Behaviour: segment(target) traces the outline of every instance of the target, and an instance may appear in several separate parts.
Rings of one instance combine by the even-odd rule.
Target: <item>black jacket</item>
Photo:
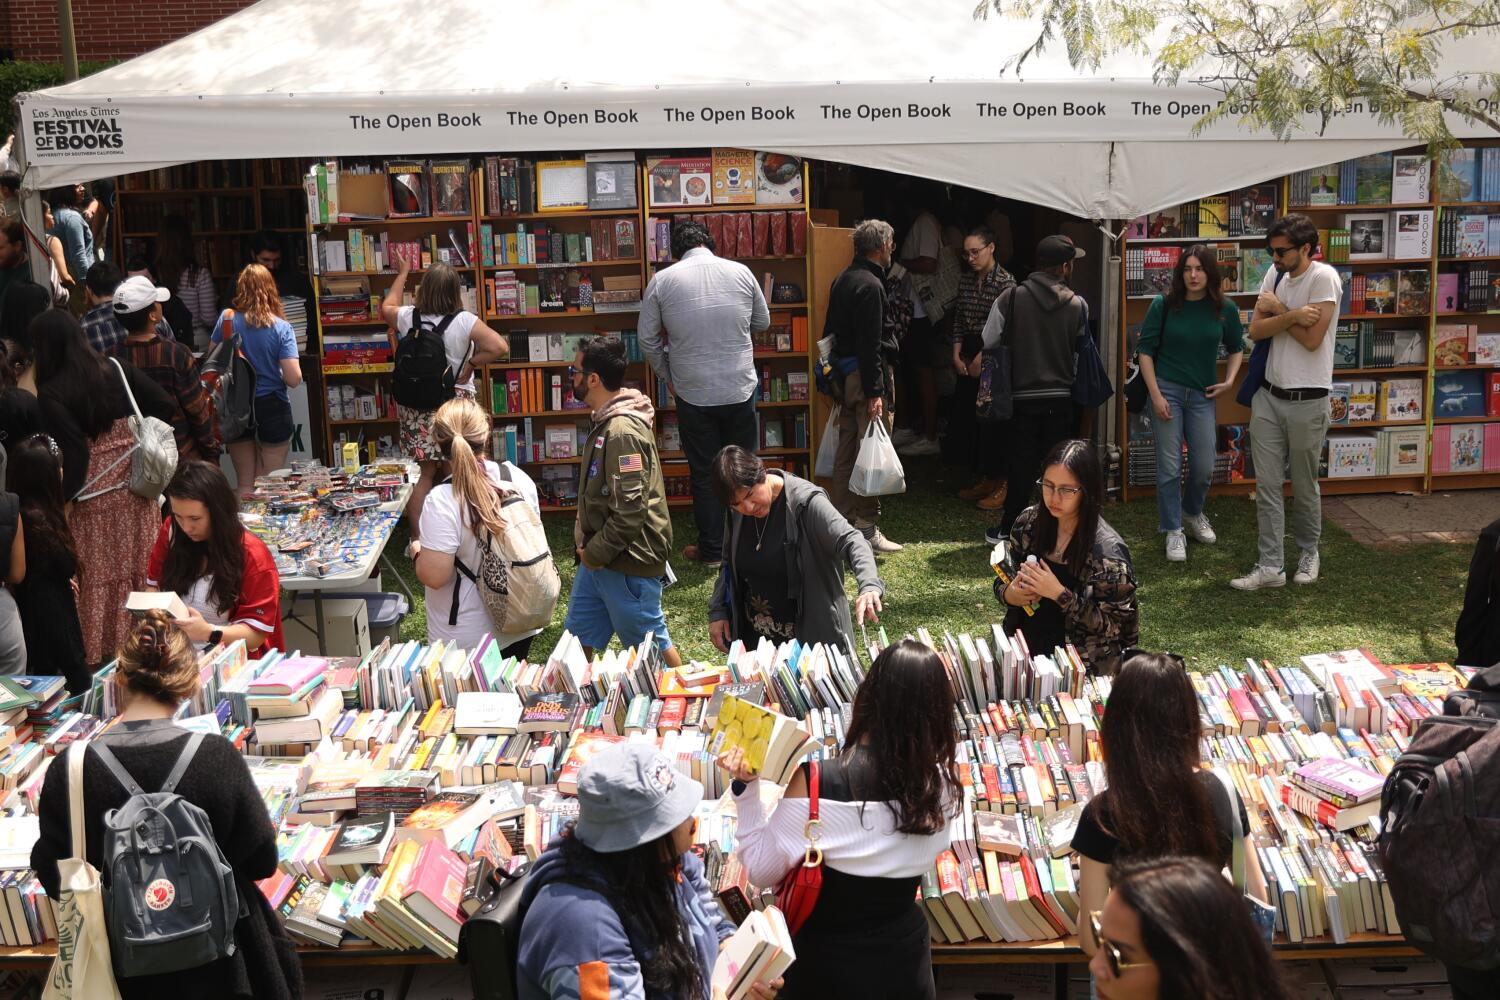
[[[1463,606],[1455,628],[1457,654],[1456,665],[1487,667],[1500,662],[1500,519],[1488,525],[1481,533],[1471,561]]]
[[[866,398],[885,396],[886,359],[895,356],[899,348],[886,319],[885,269],[867,258],[857,256],[834,282],[830,289],[824,336],[834,336],[833,354],[839,358],[857,358],[863,391]]]

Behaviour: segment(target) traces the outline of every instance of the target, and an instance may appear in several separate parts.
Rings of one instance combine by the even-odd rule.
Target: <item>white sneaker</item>
[[[1183,519],[1183,527],[1187,536],[1192,539],[1203,544],[1214,544],[1217,540],[1215,532],[1205,514],[1201,514],[1195,516],[1185,515]]]
[[[1185,562],[1187,558],[1186,538],[1182,530],[1167,531],[1165,544],[1166,550],[1166,559],[1171,562]]]
[[[1302,553],[1299,558],[1298,567],[1293,577],[1293,581],[1300,585],[1312,584],[1318,580],[1320,569],[1320,559],[1317,551]]]
[[[889,554],[903,551],[904,546],[889,539],[876,527],[867,538],[875,554]]]
[[[1253,570],[1245,575],[1230,581],[1230,586],[1235,589],[1243,591],[1251,591],[1266,588],[1275,588],[1284,586],[1286,581],[1284,570],[1274,569],[1257,564]]]
[[[942,451],[937,441],[918,436],[904,444],[897,443],[895,447],[899,455],[905,457],[916,457],[938,455]]]
[[[892,444],[898,448],[908,444],[912,444],[921,439],[920,435],[910,428],[902,427],[894,431],[891,435]]]

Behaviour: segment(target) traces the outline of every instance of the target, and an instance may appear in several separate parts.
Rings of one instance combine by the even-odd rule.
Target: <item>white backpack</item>
[[[476,586],[497,633],[516,634],[546,627],[550,624],[560,593],[560,578],[553,562],[543,525],[538,514],[517,490],[499,490],[503,529],[497,536],[479,527],[480,553],[477,568],[471,568],[455,555],[455,567],[460,574]],[[457,624],[461,579],[455,582],[449,625]],[[499,466],[501,476],[509,482],[509,471],[502,462]]]
[[[178,455],[173,427],[157,418],[143,416],[132,392],[123,368],[115,358],[109,358],[119,374],[134,415],[128,418],[128,425],[135,442],[133,446],[84,485],[74,501],[79,502],[97,497],[124,486],[137,496],[157,502],[177,469]],[[91,492],[90,488],[102,480],[127,458],[132,461],[127,482]]]

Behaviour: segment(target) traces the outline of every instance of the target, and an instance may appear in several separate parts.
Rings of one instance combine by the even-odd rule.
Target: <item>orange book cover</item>
[[[797,353],[806,354],[809,348],[808,339],[808,320],[806,316],[794,316],[791,321],[792,343],[793,351]]]

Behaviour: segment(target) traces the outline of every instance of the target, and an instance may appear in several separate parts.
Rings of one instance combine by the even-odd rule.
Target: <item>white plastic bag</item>
[[[872,420],[860,444],[858,455],[850,479],[849,488],[851,492],[863,496],[880,496],[903,493],[906,487],[903,467],[881,419]]]
[[[834,474],[839,441],[839,423],[841,416],[841,405],[835,404],[832,408],[821,438],[816,458],[814,474],[815,478],[832,478]]]

